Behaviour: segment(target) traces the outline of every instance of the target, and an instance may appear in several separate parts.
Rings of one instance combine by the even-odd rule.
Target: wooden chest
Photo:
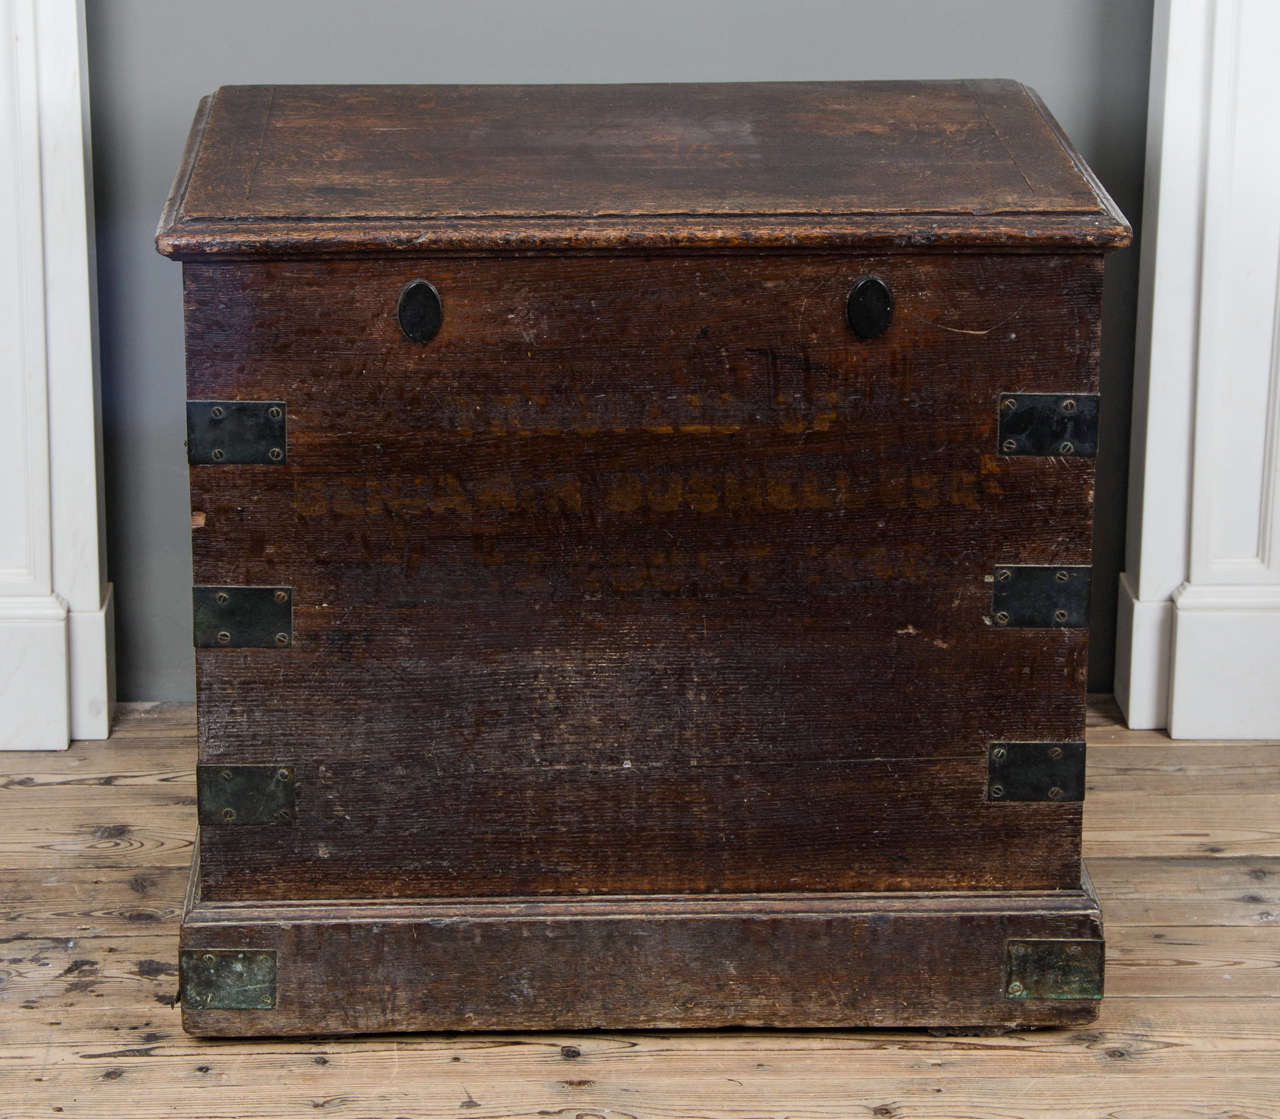
[[[199,716],[199,844],[179,956],[185,1028],[207,1035],[495,1028],[1050,1024],[1091,1020],[1102,990],[1102,921],[1079,860],[1102,255],[1130,237],[1125,221],[1033,93],[1013,82],[489,87],[225,87],[203,102],[157,237],[161,253],[183,260]]]

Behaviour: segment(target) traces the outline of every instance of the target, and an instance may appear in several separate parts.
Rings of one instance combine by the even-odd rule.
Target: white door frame
[[[1275,138],[1280,109],[1280,6],[1273,0],[1161,0],[1155,5],[1126,556],[1118,608],[1116,696],[1132,728],[1168,728],[1173,737],[1280,737],[1280,145]]]
[[[61,749],[74,738],[106,738],[114,699],[112,589],[106,579],[99,396],[88,91],[82,0],[0,0],[0,703],[0,749]]]

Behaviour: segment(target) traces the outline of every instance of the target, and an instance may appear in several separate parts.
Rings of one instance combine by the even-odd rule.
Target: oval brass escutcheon
[[[887,330],[892,320],[894,305],[892,293],[884,280],[877,276],[863,276],[855,282],[848,295],[846,305],[846,315],[849,326],[860,339],[872,339],[880,336]]]
[[[443,321],[443,311],[441,297],[433,285],[424,279],[410,281],[401,291],[397,306],[397,317],[402,331],[409,340],[421,343],[430,342],[439,331]]]

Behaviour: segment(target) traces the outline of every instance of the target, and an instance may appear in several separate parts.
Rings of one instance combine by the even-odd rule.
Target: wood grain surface
[[[428,347],[408,342],[394,318],[396,295],[423,264],[384,260],[186,265],[187,351],[192,399],[283,399],[289,408],[287,465],[192,467],[195,583],[293,587],[293,642],[288,650],[199,649],[202,762],[293,765],[302,785],[294,828],[207,827],[201,836],[206,899],[961,888],[1069,889],[1078,884],[1079,804],[988,804],[985,755],[993,739],[1076,740],[1082,734],[1086,631],[1003,629],[991,624],[991,574],[996,563],[1089,563],[1093,462],[1001,455],[996,445],[997,400],[1006,391],[1091,392],[1095,387],[1101,269],[1096,257],[1029,256],[436,260],[426,274],[445,300],[444,328]],[[882,338],[861,342],[844,324],[843,295],[861,274],[882,275],[896,295],[894,323]]]
[[[1096,1119],[1100,1116],[1269,1119],[1280,1114],[1280,962],[1275,926],[1280,917],[1280,858],[1245,843],[1219,843],[1232,818],[1231,797],[1267,795],[1250,767],[1270,773],[1280,749],[1276,744],[1187,743],[1090,719],[1090,783],[1133,769],[1122,795],[1088,801],[1085,840],[1123,828],[1136,848],[1155,848],[1175,829],[1188,835],[1164,855],[1092,857],[1089,864],[1107,916],[1109,990],[1098,1021],[1086,1027],[993,1036],[934,1037],[922,1030],[709,1031],[386,1036],[225,1042],[185,1036],[175,1007],[177,929],[194,822],[190,806],[155,803],[142,820],[130,801],[143,783],[194,796],[195,724],[191,706],[126,707],[108,743],[77,743],[65,754],[0,754],[0,1004],[0,1113],[9,1119],[279,1119],[312,1113],[355,1119],[621,1114],[636,1119],[690,1119],[895,1117],[899,1119]],[[185,835],[182,847],[94,840],[94,830],[115,831],[128,819],[132,835]],[[39,827],[78,839],[56,859],[31,838]],[[129,920],[135,906],[165,914],[157,922]],[[1196,853],[1197,844],[1219,845],[1221,854]],[[61,808],[57,791],[82,799]]]
[[[190,951],[267,950],[277,952],[276,998],[270,1010],[231,1010],[184,1006],[184,1029],[200,1035],[360,1033],[384,1030],[612,1028],[686,1028],[740,1026],[998,1026],[1085,1025],[1098,1015],[1097,999],[1010,999],[1005,996],[1006,945],[1010,939],[1099,941],[1102,933],[1095,898],[1078,890],[1039,894],[749,895],[720,899],[631,897],[587,901],[372,905],[196,905],[184,917],[181,946]]]
[[[866,247],[873,244],[1022,247],[1052,243],[1096,250],[1128,242],[1128,225],[1033,92],[1010,81],[490,86],[246,86],[221,88],[200,107],[190,144],[158,233],[160,251],[176,256],[418,250],[578,250],[636,248]]]

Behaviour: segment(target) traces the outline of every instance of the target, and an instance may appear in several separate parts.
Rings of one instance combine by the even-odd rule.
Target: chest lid
[[[173,257],[429,252],[711,249],[718,250],[975,247],[1101,251],[1128,243],[1126,221],[1032,90],[1012,81],[468,86],[226,86],[201,102],[178,176],[156,233],[159,251]]]

